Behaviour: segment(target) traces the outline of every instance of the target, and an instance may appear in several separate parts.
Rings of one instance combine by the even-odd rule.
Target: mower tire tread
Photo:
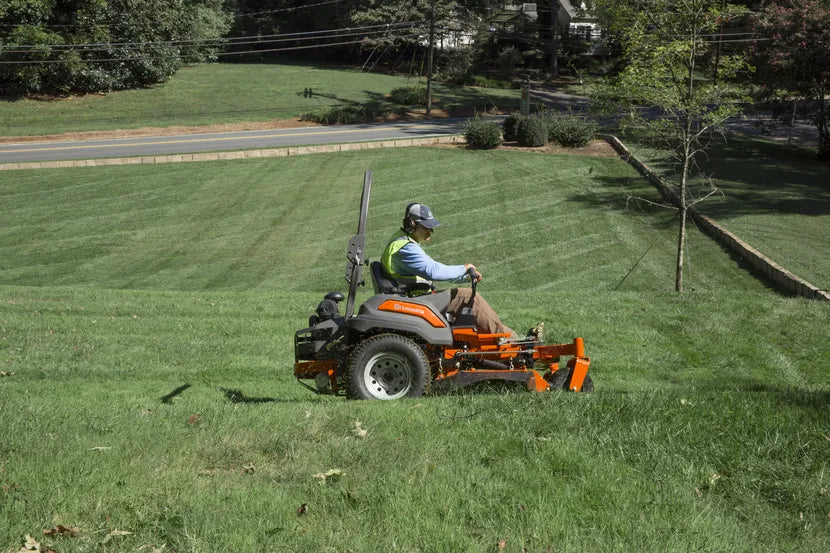
[[[406,397],[413,398],[422,396],[430,380],[429,364],[423,349],[416,342],[405,336],[389,333],[372,336],[361,343],[352,352],[347,362],[346,387],[347,397],[351,399],[396,399]]]

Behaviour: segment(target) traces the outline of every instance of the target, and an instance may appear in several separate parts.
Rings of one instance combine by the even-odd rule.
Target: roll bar
[[[364,175],[364,181],[360,207],[357,233],[349,240],[347,248],[346,280],[349,285],[349,289],[345,317],[350,318],[354,313],[354,309],[357,287],[364,284],[362,277],[362,268],[367,259],[365,254],[366,248],[366,227],[372,178],[372,172],[368,169]]]

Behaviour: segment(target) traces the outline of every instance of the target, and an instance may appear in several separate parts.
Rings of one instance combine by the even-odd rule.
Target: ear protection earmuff
[[[402,228],[406,233],[411,233],[415,231],[416,227],[416,222],[412,218],[410,214],[410,210],[412,206],[416,205],[416,203],[411,203],[406,207],[405,214],[403,219]]]

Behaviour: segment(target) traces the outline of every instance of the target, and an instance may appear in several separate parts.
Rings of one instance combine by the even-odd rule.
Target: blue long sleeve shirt
[[[426,254],[419,244],[411,242],[400,249],[392,258],[392,267],[395,272],[401,275],[416,276],[433,281],[461,282],[467,278],[465,265],[446,265],[436,261]]]

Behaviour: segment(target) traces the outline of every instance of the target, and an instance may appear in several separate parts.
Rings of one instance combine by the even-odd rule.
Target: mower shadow
[[[245,395],[242,391],[238,390],[223,388],[218,388],[231,403],[272,403],[281,402],[285,401],[277,398],[263,397],[252,397]]]

